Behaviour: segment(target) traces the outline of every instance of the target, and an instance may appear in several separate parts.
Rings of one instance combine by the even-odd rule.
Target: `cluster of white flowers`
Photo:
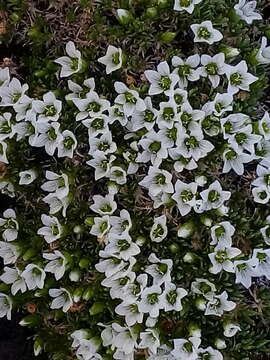
[[[0,69],[0,161],[8,165],[10,138],[19,141],[26,138],[31,147],[43,147],[49,156],[73,158],[77,143],[74,130],[87,128],[88,148],[87,169],[94,169],[95,180],[108,179],[108,193],[92,195],[88,210],[95,214],[89,230],[103,249],[99,251],[99,261],[95,266],[96,270],[104,275],[101,285],[106,288],[117,305],[114,310],[118,320],[108,324],[98,324],[104,330],[95,338],[88,330],[78,329],[70,335],[79,360],[98,360],[103,358],[98,352],[102,346],[110,349],[114,359],[133,360],[140,349],[147,349],[148,359],[181,360],[222,359],[221,346],[201,348],[203,329],[191,329],[186,338],[174,338],[164,342],[158,327],[160,314],[173,311],[181,314],[185,300],[195,300],[196,306],[207,316],[221,317],[225,337],[232,337],[241,329],[236,323],[223,321],[222,315],[236,308],[236,303],[228,299],[227,291],[217,291],[215,284],[207,279],[195,277],[188,288],[179,286],[173,274],[174,266],[172,259],[161,259],[152,250],[144,260],[144,265],[136,269],[137,259],[143,253],[145,258],[144,239],[133,237],[132,213],[118,204],[117,194],[132,176],[136,175],[138,185],[159,212],[157,216],[153,216],[148,238],[152,244],[166,247],[168,236],[173,234],[179,240],[193,236],[194,224],[186,219],[187,215],[209,219],[204,223],[210,231],[209,254],[209,274],[212,278],[222,272],[235,273],[235,283],[250,288],[253,277],[266,276],[270,281],[270,249],[260,248],[253,249],[252,257],[246,259],[241,250],[233,246],[233,234],[238,231],[227,219],[231,191],[225,190],[222,181],[201,173],[202,159],[214,154],[223,159],[223,175],[232,170],[240,176],[244,173],[244,164],[257,161],[257,178],[252,182],[254,202],[265,204],[270,200],[270,120],[268,112],[256,123],[246,114],[235,111],[236,95],[247,90],[259,79],[250,73],[246,61],[242,60],[236,64],[226,63],[223,51],[216,54],[196,54],[188,57],[172,56],[171,65],[165,61],[159,63],[156,70],[146,70],[144,74],[149,83],[149,91],[145,98],[141,97],[138,89],[127,87],[123,82],[115,81],[114,86],[117,95],[112,103],[96,92],[94,78],[88,78],[82,83],[68,80],[69,92],[64,99],[74,108],[73,130],[61,129],[61,119],[64,115],[63,104],[51,91],[44,94],[42,100],[27,96],[28,86],[11,77],[8,68]],[[11,287],[11,295],[29,290],[43,289],[48,272],[59,282],[59,287],[47,289],[51,299],[50,308],[67,312],[77,300],[73,290],[61,286],[61,280],[69,269],[70,259],[66,252],[53,249],[51,244],[66,237],[65,228],[68,218],[67,207],[71,204],[71,180],[68,173],[46,170],[41,190],[49,193],[42,199],[49,207],[48,214],[43,213],[37,235],[44,238],[44,251],[40,262],[17,266],[17,261],[21,254],[20,247],[15,243],[19,234],[19,222],[13,209],[7,209],[0,220],[0,230],[3,239],[0,243],[0,254],[6,266],[0,280]],[[56,60],[61,66],[59,77],[68,77],[83,70],[83,61],[80,53],[70,41],[66,46],[67,55]],[[223,36],[219,30],[213,28],[211,21],[205,21],[191,25],[195,42],[205,42],[210,45],[221,40]],[[14,196],[15,186],[29,186],[41,175],[33,168],[20,171],[18,185],[3,179],[0,183],[1,192]],[[97,60],[105,66],[107,74],[120,69],[123,63],[122,49],[109,45],[106,55]],[[211,91],[211,96],[199,109],[192,106],[191,84],[202,81]],[[237,14],[248,23],[261,18],[255,10],[256,2],[241,1],[234,7]],[[11,317],[12,297],[0,292],[0,316]],[[191,12],[202,0],[176,0],[174,10]],[[269,48],[264,37],[256,58],[259,64],[270,64]],[[175,229],[170,229],[166,206],[172,206],[183,223]],[[270,246],[270,215],[260,233],[266,244]],[[120,138],[113,131],[120,126],[125,136]],[[179,253],[179,258],[187,262],[193,260]],[[70,274],[70,281],[78,281],[79,277]]]

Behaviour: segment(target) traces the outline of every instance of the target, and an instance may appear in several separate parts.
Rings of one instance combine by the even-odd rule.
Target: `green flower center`
[[[227,252],[225,250],[221,250],[217,252],[215,256],[215,260],[220,264],[221,264],[227,260],[228,260]]]
[[[247,140],[247,135],[244,133],[238,133],[235,135],[235,139],[238,144],[241,145]]]
[[[270,185],[270,174],[266,174],[265,176],[264,174],[264,182],[268,185]]]
[[[187,128],[188,124],[189,125],[192,120],[192,115],[185,112],[181,115],[181,120],[184,127]]]
[[[148,294],[147,297],[147,302],[152,305],[153,305],[158,302],[158,298],[159,294],[157,293],[151,293],[153,294]]]
[[[107,221],[105,221],[101,223],[99,227],[100,232],[102,233],[107,230],[108,226],[108,225]]]
[[[161,174],[158,174],[155,178],[155,183],[157,184],[164,185],[166,183],[166,179],[165,175]]]
[[[261,191],[263,192],[258,193],[259,198],[263,200],[267,198],[268,195],[267,194],[265,191]]]
[[[57,139],[57,135],[55,129],[51,127],[47,132],[47,133],[49,140],[53,141]]]
[[[55,116],[57,112],[57,111],[54,105],[46,105],[44,108],[43,114],[46,116]]]
[[[241,74],[240,74],[236,72],[237,73],[233,73],[230,77],[230,81],[233,86],[237,86],[241,85],[242,81],[242,77]]]
[[[124,117],[124,113],[119,110],[119,108],[115,108],[114,111],[114,115],[118,117]]]
[[[183,100],[184,100],[182,95],[178,94],[175,94],[174,97],[174,99],[177,105],[182,105],[183,104]]]
[[[12,130],[10,125],[9,125],[8,121],[5,121],[1,124],[0,129],[0,133],[3,134],[7,134],[11,133]]]
[[[86,110],[90,112],[91,111],[95,112],[99,112],[101,108],[101,105],[98,103],[94,101],[94,102],[89,103]]]
[[[124,277],[119,279],[119,284],[123,286],[127,284],[129,279],[128,277]]]
[[[219,227],[215,229],[215,234],[217,238],[219,238],[225,234],[225,228],[223,226],[219,226]]]
[[[187,148],[194,148],[198,147],[199,144],[197,140],[194,136],[192,136],[186,139],[185,140],[184,142]]]
[[[59,234],[59,230],[58,226],[54,224],[53,226],[52,224],[51,230],[53,235],[56,236]]]
[[[210,190],[208,194],[208,201],[213,202],[215,202],[220,199],[220,193],[218,191],[214,190]]]
[[[110,144],[108,142],[104,141],[105,142],[101,142],[98,146],[98,149],[101,151],[106,151],[110,148]]]
[[[114,65],[118,65],[120,62],[120,54],[121,53],[117,52],[113,54],[112,55],[112,62]]]
[[[27,130],[29,134],[34,134],[35,133],[35,129],[33,125],[29,122],[27,124]]]
[[[176,141],[177,137],[177,128],[173,127],[172,129],[168,129],[166,133],[167,138],[172,139],[170,140]]]
[[[138,313],[139,311],[138,312],[138,308],[137,304],[132,304],[129,306],[129,310],[133,313]]]
[[[207,74],[210,75],[217,75],[218,71],[218,67],[216,63],[210,63],[205,66]]]
[[[69,150],[69,149],[73,148],[72,147],[75,143],[75,141],[69,136],[68,136],[64,138],[63,142],[64,148]]]
[[[180,194],[182,202],[185,203],[192,200],[194,196],[194,195],[191,190],[184,190],[181,192],[181,196]]]
[[[133,94],[129,92],[125,92],[125,98],[127,103],[136,104],[137,100]]]
[[[101,211],[105,213],[113,211],[112,210],[112,208],[110,204],[105,204],[101,206],[100,209]]]
[[[164,233],[164,230],[162,226],[160,225],[162,224],[158,224],[153,232],[154,239],[155,238],[161,237]]]
[[[243,263],[241,264],[237,264],[237,266],[236,266],[239,271],[244,271],[248,268],[247,264]]]
[[[13,93],[12,100],[14,103],[18,102],[21,97],[21,93],[15,93],[14,95]]]
[[[104,119],[100,118],[97,118],[93,120],[91,124],[91,127],[95,129],[96,130],[100,130],[104,128]]]
[[[178,72],[179,76],[181,77],[185,77],[189,75],[190,75],[191,71],[191,67],[188,65],[181,65],[180,67],[179,65]]]
[[[161,148],[161,143],[157,141],[155,141],[149,145],[149,150],[154,153],[157,153]]]
[[[169,122],[169,121],[173,120],[173,119],[175,115],[173,108],[167,107],[166,106],[163,110],[163,114],[162,115],[164,120]]]
[[[267,124],[268,123],[263,122],[262,125],[262,127],[265,133],[268,133],[269,132],[269,128]]]
[[[210,38],[211,34],[207,28],[208,27],[199,27],[198,32],[197,30],[197,35],[199,38],[208,39]]]
[[[209,286],[207,283],[201,283],[199,287],[200,291],[204,294],[206,294],[210,292],[211,290],[210,284]]]
[[[232,149],[230,149],[226,154],[225,156],[227,160],[232,160],[236,158],[237,156],[236,152]]]
[[[165,91],[170,89],[171,83],[171,79],[167,76],[161,76],[160,80],[159,81],[159,86]]]
[[[61,188],[65,187],[65,181],[63,177],[62,177],[58,179],[58,187]]]
[[[147,122],[151,123],[155,120],[155,116],[153,112],[147,109],[144,112],[144,121]]]
[[[266,257],[266,255],[267,254],[258,252],[256,256],[260,261],[265,261]]]
[[[193,351],[193,344],[190,342],[186,342],[183,346],[184,351],[190,353]]]
[[[163,275],[167,273],[168,269],[168,265],[163,263],[159,263],[158,265],[157,263],[156,270],[162,275]]]
[[[118,249],[119,247],[120,251],[124,251],[130,248],[130,244],[127,240],[123,239],[119,239],[121,240],[118,240],[117,245],[118,243]]]
[[[104,159],[106,160],[102,160],[99,165],[100,165],[100,168],[105,171],[107,170],[108,166],[108,160]]]
[[[177,292],[174,290],[169,291],[166,295],[166,298],[168,302],[172,305],[174,305],[176,301],[177,297]]]
[[[70,66],[73,71],[74,71],[78,70],[79,62],[78,58],[74,57],[72,57],[71,60],[71,66]]]

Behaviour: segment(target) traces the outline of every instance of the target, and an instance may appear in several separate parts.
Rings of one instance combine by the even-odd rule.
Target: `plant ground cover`
[[[236,1],[210,0],[197,1],[193,12],[174,10],[174,2],[169,0],[105,1],[36,1],[8,0],[0,2],[0,67],[9,69],[10,79],[0,78],[2,88],[10,86],[10,80],[16,78],[29,86],[28,99],[5,100],[6,93],[0,91],[0,139],[1,231],[3,238],[0,249],[5,265],[1,278],[1,316],[12,303],[13,313],[22,313],[22,324],[32,328],[36,354],[43,352],[52,360],[97,359],[217,359],[270,360],[270,273],[269,268],[259,269],[258,255],[265,258],[269,247],[269,164],[268,109],[270,48],[261,49],[262,38],[270,39],[269,1],[258,1],[254,20],[249,24],[252,14],[245,17],[235,10]],[[39,147],[30,139],[32,135],[17,125],[29,121],[33,127],[36,122],[55,126],[53,136],[58,136],[56,123],[61,126],[56,146],[46,147],[49,138]],[[82,88],[68,85],[60,59],[66,53],[68,43],[71,50],[71,79]],[[192,26],[209,20],[217,31],[213,43],[209,43],[211,29],[201,26],[203,41],[197,41]],[[114,70],[107,75],[102,60],[110,45],[116,47],[109,69]],[[238,153],[245,157],[243,173],[241,166],[224,167]],[[17,273],[12,282],[20,281],[17,291],[12,292],[11,283],[4,274],[16,269]],[[119,272],[104,270],[102,260],[113,258]],[[99,154],[92,150],[103,135],[107,135],[105,148]],[[151,156],[146,150],[146,142],[152,140],[152,145],[165,147],[163,156],[156,147]],[[58,149],[65,130],[71,131],[67,137],[70,147]],[[128,285],[140,284],[136,300],[128,292]],[[216,98],[216,93],[227,94],[223,110]],[[251,271],[236,282],[236,271],[245,270],[248,265]],[[129,96],[124,101],[134,105],[125,108],[119,107],[122,93]],[[199,141],[204,141],[199,157],[191,151]],[[93,97],[86,108],[83,103],[91,89]],[[214,65],[205,55],[212,56],[222,54]],[[220,311],[220,294],[229,295]],[[5,230],[15,231],[17,236],[10,241]],[[163,77],[148,70],[157,70],[163,63]],[[192,67],[190,57],[199,54],[199,61]],[[98,174],[97,158],[106,165]],[[157,305],[154,310],[144,303],[144,298]],[[112,249],[117,234],[120,250]],[[104,209],[99,202],[110,193]],[[132,305],[135,321],[126,309]],[[120,220],[128,230],[119,231]],[[197,280],[204,279],[204,293]],[[95,78],[95,90],[91,81],[84,83],[88,78]],[[189,151],[182,149],[188,137]],[[70,41],[74,43],[82,56],[75,52]],[[242,145],[247,135],[250,141],[246,147]],[[240,83],[250,73],[248,84]],[[111,113],[111,107],[118,104],[117,112]],[[153,108],[147,103],[146,96],[152,99]],[[188,6],[189,1],[180,1],[178,5]],[[97,105],[105,107],[103,111],[95,110]],[[41,125],[36,135],[49,132],[41,130]],[[227,251],[235,251],[234,256],[229,256]],[[128,294],[133,301],[126,303]],[[118,278],[120,286],[113,285]],[[175,102],[181,98],[184,104]],[[165,353],[162,358],[160,346]]]

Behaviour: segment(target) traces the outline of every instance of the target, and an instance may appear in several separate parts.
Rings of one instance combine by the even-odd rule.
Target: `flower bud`
[[[88,258],[82,258],[79,263],[79,267],[83,269],[87,269],[89,267],[90,261]]]
[[[73,270],[69,273],[69,279],[74,282],[78,282],[79,281],[81,276],[81,272],[77,269]]]
[[[33,349],[34,347],[34,352],[35,356],[38,356],[41,352],[43,349],[43,342],[41,338],[37,337],[36,338],[34,342]]]
[[[189,237],[193,234],[194,230],[194,223],[190,221],[181,225],[179,229],[178,230],[178,237],[183,238],[187,238]]]
[[[118,21],[123,25],[126,25],[132,22],[133,18],[132,14],[127,10],[125,9],[118,9],[117,12]]]
[[[83,232],[84,229],[83,226],[79,225],[75,225],[77,226],[74,226],[73,231],[75,234],[79,234]]]
[[[195,181],[199,186],[203,186],[206,185],[207,181],[207,180],[206,176],[202,175],[201,176],[197,176],[195,177]]]
[[[86,217],[84,221],[84,224],[90,227],[94,225],[94,218],[92,217]]]
[[[204,298],[200,297],[201,298],[197,298],[195,302],[195,305],[198,310],[203,311],[206,309],[206,300]]]
[[[103,312],[103,311],[106,306],[107,305],[103,302],[95,302],[91,307],[89,310],[90,315],[95,315],[100,313]]]
[[[224,332],[224,336],[228,337],[232,337],[239,331],[241,331],[241,328],[236,324],[231,322],[227,322],[223,324]]]
[[[170,252],[173,254],[175,254],[179,252],[179,245],[176,243],[172,243],[169,247]]]
[[[136,244],[139,246],[141,246],[145,244],[146,240],[147,239],[143,236],[138,236],[136,239]]]
[[[220,350],[225,349],[226,347],[226,341],[225,343],[224,339],[217,338],[215,341],[215,347]]]
[[[176,33],[175,32],[171,32],[167,31],[168,32],[164,32],[160,37],[160,41],[166,44],[167,44],[171,43],[174,39],[176,35]]]
[[[157,0],[157,3],[158,7],[162,8],[166,8],[168,5],[168,0]]]
[[[92,286],[90,287],[89,287],[84,291],[82,296],[83,300],[87,301],[94,296],[95,290]]]
[[[201,337],[201,328],[195,323],[191,323],[188,327],[189,332],[189,336],[194,337]]]
[[[219,50],[224,53],[226,59],[232,59],[236,57],[240,54],[240,51],[236,48],[231,47],[227,46],[225,47],[223,47]]]
[[[211,218],[205,216],[201,216],[200,221],[201,219],[201,221],[205,226],[210,227],[212,226],[212,222],[213,223]]]
[[[195,255],[193,253],[189,252],[187,252],[183,258],[183,260],[185,263],[189,263],[190,264],[194,262],[195,260]]]
[[[83,288],[77,288],[73,293],[73,298],[75,303],[79,302],[83,294],[84,290]]]
[[[34,327],[40,323],[41,319],[37,314],[31,314],[26,316],[18,323],[22,326]]]
[[[158,12],[157,8],[155,7],[149,7],[151,8],[147,8],[146,12],[146,16],[151,19],[155,18],[157,16]]]

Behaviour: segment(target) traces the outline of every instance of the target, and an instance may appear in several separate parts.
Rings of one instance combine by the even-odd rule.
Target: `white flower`
[[[171,281],[171,272],[172,266],[173,264],[171,259],[161,259],[163,260],[158,259],[154,253],[151,253],[149,257],[148,258],[149,262],[153,264],[152,265],[148,265],[145,269],[145,273],[149,274],[152,276],[153,280],[153,285],[161,286],[163,284],[170,283]]]
[[[128,355],[126,356],[120,357],[116,357],[114,356],[115,359],[129,360],[133,359],[133,356],[134,348],[137,347],[137,341],[136,343],[137,335],[133,328],[125,327],[123,327],[116,323],[112,323],[113,330],[117,331],[116,332],[115,337],[113,337],[113,344],[117,349],[119,351],[123,353],[123,355]],[[132,358],[128,357],[132,352]]]
[[[62,199],[66,197],[68,195],[69,191],[69,180],[67,175],[63,173],[59,175],[51,171],[47,170],[45,174],[46,178],[48,181],[44,183],[41,187],[42,190],[52,193],[54,193],[57,198]]]
[[[49,289],[49,295],[54,298],[50,306],[51,309],[58,309],[62,308],[63,312],[67,312],[73,304],[73,301],[70,293],[64,288],[60,287],[59,289]]]
[[[109,177],[112,162],[117,158],[113,155],[106,155],[103,151],[97,150],[96,150],[93,155],[93,159],[90,160],[86,162],[91,167],[95,168],[95,180],[99,180],[103,177]]]
[[[97,339],[98,338],[94,338],[90,339],[82,339],[80,342],[79,347],[76,352],[76,355],[78,359],[83,360],[102,360],[102,357],[97,353],[95,352],[98,350],[100,343]]]
[[[270,279],[270,249],[265,250],[263,249],[254,249],[252,258],[253,262],[254,270],[254,276],[265,276],[269,281]]]
[[[19,178],[20,176],[19,184],[22,185],[27,185],[31,183],[37,178],[37,174],[35,170],[27,170],[19,172]]]
[[[183,216],[187,215],[196,204],[196,196],[198,184],[194,182],[188,184],[181,181],[182,180],[177,180],[175,186],[175,192],[173,196],[172,197],[176,202],[181,215]]]
[[[49,261],[45,267],[44,270],[45,272],[49,272],[53,274],[54,274],[55,278],[57,281],[63,277],[66,269],[66,266],[68,262],[64,255],[60,252],[60,251],[56,250],[52,253],[43,253],[43,258],[44,258]]]
[[[150,237],[153,242],[160,242],[165,239],[168,233],[168,230],[166,224],[166,215],[162,215],[158,217],[155,217],[153,226],[152,227],[150,233]]]
[[[217,93],[215,97],[213,102],[207,104],[211,104],[213,113],[218,116],[220,116],[224,114],[226,112],[232,111],[233,107],[232,106],[233,99],[233,95],[228,93],[222,93],[224,94]],[[201,109],[204,110],[204,107]]]
[[[254,145],[258,143],[261,139],[261,136],[253,133],[253,129],[251,124],[244,126],[238,132],[228,136],[228,141],[230,146],[235,149],[238,153],[243,151],[245,150],[249,152],[250,154],[254,154],[255,150]]]
[[[241,331],[241,328],[237,325],[233,323],[229,322],[228,322],[226,323],[225,323],[223,327],[224,329],[224,336],[228,337],[232,337],[236,335],[235,334],[239,331]]]
[[[264,114],[263,118],[258,121],[258,128],[261,135],[263,135],[264,139],[266,140],[270,140],[270,120],[269,113],[266,111]]]
[[[169,96],[172,94],[175,87],[179,79],[179,78],[176,74],[172,74],[170,73],[170,69],[168,63],[165,61],[160,63],[157,67],[157,71],[150,70],[146,70],[144,73],[146,78],[147,78],[150,83],[150,87],[148,93],[149,95],[153,95],[160,94],[164,92],[165,95]]]
[[[177,121],[177,107],[175,101],[172,99],[167,102],[161,102],[159,105],[160,108],[157,119],[157,123],[160,129],[167,128],[171,129],[173,126],[175,121]]]
[[[94,157],[95,157],[95,152],[97,151],[101,151],[105,154],[113,153],[117,150],[117,146],[115,142],[112,139],[112,133],[109,131],[105,131],[99,138],[93,137],[89,138],[89,144],[90,148],[88,153]]]
[[[211,21],[205,21],[200,24],[195,24],[191,25],[191,28],[195,36],[194,41],[195,42],[205,42],[211,45],[215,42],[216,42],[220,41],[223,37],[222,33],[218,30],[214,29]]]
[[[220,75],[226,74],[225,73],[225,57],[224,53],[218,53],[212,57],[208,55],[202,55],[201,58],[201,63],[204,67],[201,67],[201,76],[206,77],[208,76],[213,88],[215,88],[219,85],[220,81]]]
[[[254,20],[261,20],[262,18],[262,16],[254,9],[256,9],[257,1],[251,1],[243,0],[239,0],[239,1],[234,7],[235,10],[237,15],[243,20],[247,23],[251,25]]]
[[[212,347],[208,347],[205,349],[199,348],[198,351],[198,358],[199,360],[208,359],[206,358],[213,360],[223,360],[223,356],[222,355],[218,350],[212,348]]]
[[[58,144],[58,157],[66,157],[73,158],[73,154],[75,149],[77,146],[77,141],[75,136],[72,132],[68,130],[64,130],[62,134],[61,138]]]
[[[224,139],[228,139],[231,135],[240,131],[245,126],[250,123],[251,123],[251,121],[250,117],[245,114],[241,113],[233,113],[235,114],[231,114],[226,117],[221,119],[221,125]]]
[[[190,14],[194,11],[195,5],[200,3],[203,0],[175,0],[174,5],[174,10],[179,11],[185,11],[189,13]]]
[[[61,238],[62,233],[63,229],[59,222],[57,218],[53,216],[49,216],[42,213],[41,218],[42,222],[45,226],[39,229],[37,233],[43,236],[47,243],[51,243]]]
[[[121,48],[117,48],[111,45],[109,45],[105,56],[99,58],[98,61],[99,62],[104,65],[106,66],[106,73],[109,74],[114,71],[122,67],[122,52]]]
[[[26,84],[21,85],[20,81],[16,78],[13,78],[10,82],[10,83],[5,86],[0,87],[0,97],[2,97],[1,107],[2,106],[11,106],[19,102],[24,94],[28,90],[29,86]]]
[[[216,225],[211,227],[211,236],[212,240],[209,245],[217,245],[221,247],[230,247],[232,244],[232,237],[235,231],[235,228],[227,221],[223,221],[225,222],[221,222]]]
[[[172,66],[176,69],[172,72],[179,76],[179,87],[182,88],[186,88],[188,85],[188,81],[195,81],[199,80],[201,74],[200,69],[197,69],[200,63],[200,55],[196,54],[189,57],[185,60],[184,60],[177,56],[173,56],[172,61]]]
[[[126,184],[127,180],[127,174],[126,172],[122,167],[118,166],[113,166],[110,168],[110,172],[109,176],[110,180],[115,182],[120,185]]]
[[[249,288],[250,288],[252,281],[252,277],[257,275],[254,272],[254,267],[257,263],[256,259],[251,259],[249,260],[243,260],[235,261],[234,263],[236,279],[235,278],[235,283],[239,283],[243,285],[244,287]]]
[[[64,197],[60,199],[54,194],[56,193],[51,193],[49,194],[43,198],[43,201],[48,204],[50,208],[49,213],[51,214],[55,214],[62,209],[62,214],[65,218],[66,216],[66,211],[69,203],[69,199],[68,196]]]
[[[0,318],[2,318],[6,316],[8,320],[12,320],[11,319],[12,301],[10,297],[7,295],[3,293],[0,293]]]
[[[178,147],[178,151],[182,154],[183,157],[188,158],[192,157],[197,162],[200,158],[204,157],[210,152],[214,149],[214,145],[210,142],[209,141],[204,139],[203,133],[199,127],[193,131],[189,134],[183,132],[179,134],[179,135],[176,142]]]
[[[195,282],[194,280],[191,285],[191,291],[196,294],[201,295],[202,295],[208,300],[212,300],[215,294],[216,290],[216,288],[214,284],[208,280],[206,279],[197,278]]]
[[[95,88],[95,82],[94,78],[85,79],[83,83],[84,87],[81,86],[71,80],[68,80],[68,87],[70,91],[72,91],[73,92],[65,96],[65,99],[73,101],[73,99],[78,98],[82,98],[86,97],[88,93],[92,90],[92,92]]]
[[[104,111],[108,110],[110,106],[110,102],[106,99],[102,99],[96,92],[91,90],[88,94],[87,92],[86,98],[84,99],[77,98],[73,99],[73,102],[79,110],[79,112],[76,116],[76,121],[79,121],[84,119],[88,117],[97,117],[101,115]]]
[[[115,104],[108,109],[110,121],[110,124],[115,123],[113,122],[117,121],[123,126],[127,125],[128,120],[128,116],[124,113],[123,107],[124,106],[119,104]],[[139,113],[141,113],[140,110]]]
[[[104,251],[112,256],[116,256],[126,261],[140,253],[140,249],[138,245],[132,241],[131,237],[127,234],[121,234],[123,235],[111,234],[109,236],[109,242]]]
[[[38,121],[57,121],[59,118],[62,108],[62,102],[59,100],[57,100],[53,92],[49,92],[43,95],[43,101],[39,100],[34,100],[33,103],[33,108],[38,115]]]
[[[97,137],[97,135],[105,133],[109,131],[108,124],[110,120],[110,118],[106,115],[102,114],[97,117],[87,118],[82,121],[82,122],[88,129],[88,133],[89,139],[92,137]]]
[[[224,163],[222,172],[224,173],[228,173],[231,169],[235,171],[238,175],[243,175],[244,171],[244,165],[242,164],[250,162],[252,159],[250,155],[243,152],[242,151],[238,153],[234,149],[229,147],[224,151],[223,156]]]
[[[33,107],[33,99],[27,96],[28,95],[23,95],[17,103],[13,105],[13,107],[16,113],[16,120],[17,122],[22,120],[29,121],[34,118],[36,117],[36,112]]]
[[[169,283],[165,283],[165,288],[162,294],[162,300],[164,304],[164,308],[165,312],[170,311],[177,311],[177,312],[181,311],[183,307],[181,301],[188,293],[185,289],[181,288],[177,288],[175,284],[168,282]]]
[[[220,208],[223,204],[223,203],[229,199],[231,195],[231,191],[223,191],[221,186],[218,180],[217,180],[211,184],[208,189],[201,192],[200,195],[203,201],[202,206],[202,210],[205,211],[216,209]]]
[[[12,209],[6,209],[3,214],[3,218],[0,218],[0,231],[3,231],[2,236],[4,240],[8,242],[13,241],[17,239],[19,226],[18,222],[16,220],[16,215],[14,210]]]
[[[168,153],[167,148],[168,150],[168,140],[161,138],[160,133],[153,130],[151,130],[140,140],[138,144],[141,145],[144,150],[143,152],[138,154],[136,161],[144,163],[151,161],[152,165],[156,166],[157,167],[161,164],[163,159],[167,158]]]
[[[9,264],[14,264],[18,258],[20,254],[20,252],[18,248],[16,246],[9,243],[0,241],[0,257],[3,259],[4,265]]]
[[[256,58],[259,64],[269,64],[270,62],[270,46],[267,47],[267,39],[264,35],[262,38],[261,46],[257,53]]]
[[[138,184],[148,189],[150,195],[156,196],[158,193],[163,192],[173,193],[172,176],[168,171],[160,169],[159,168],[154,166],[150,166],[149,168],[148,175],[144,177],[144,179]]]
[[[7,112],[5,112],[1,115],[0,116],[0,141],[2,141],[6,139],[11,139],[15,134],[15,125],[12,124],[12,114]]]
[[[0,141],[0,162],[6,163],[7,164],[9,163],[7,157],[6,152],[7,154],[7,147],[8,147],[6,142],[4,141]]]
[[[21,275],[24,279],[29,290],[33,290],[37,288],[42,289],[43,289],[45,280],[46,274],[44,270],[38,266],[34,264],[28,264],[24,270]]]
[[[174,169],[178,172],[182,172],[184,169],[191,170],[195,169],[198,166],[194,159],[190,157],[191,158],[185,158],[182,154],[182,153],[181,149],[175,148],[170,148],[172,149],[168,149],[169,155],[174,160]]]
[[[197,352],[201,342],[201,339],[198,337],[190,337],[188,340],[184,339],[175,339],[173,340],[174,344],[174,348],[171,353],[175,358],[177,360],[196,360],[197,358]]]
[[[110,228],[110,219],[108,215],[106,215],[102,217],[95,217],[94,220],[94,225],[91,227],[90,234],[100,237],[104,236],[109,230]]]
[[[231,260],[241,254],[241,250],[237,248],[231,247],[221,249],[216,247],[214,252],[208,255],[212,263],[212,267],[209,270],[211,273],[216,274],[224,270],[224,271],[234,273],[235,271],[233,261]]]
[[[128,263],[119,258],[119,256],[115,256],[111,257],[110,256],[109,254],[106,254],[106,257],[109,257],[111,258],[104,260],[100,261],[99,263],[95,265],[95,268],[100,272],[106,273],[105,274],[106,278],[108,278],[122,270],[126,267],[127,264]]]
[[[260,229],[260,231],[263,237],[266,244],[269,245],[270,245],[270,217],[269,215],[266,219],[267,225]]]
[[[150,287],[148,287],[143,290],[141,296],[141,300],[138,305],[139,309],[140,312],[144,313],[148,313],[152,317],[158,317],[159,315],[159,310],[163,308],[164,306],[161,296],[162,291],[159,285],[153,285]]]
[[[110,223],[112,227],[110,231],[112,233],[118,234],[119,235],[123,234],[124,232],[128,232],[132,226],[132,224],[129,212],[127,210],[123,209],[120,212],[120,216],[110,216]]]
[[[204,119],[205,115],[204,111],[199,110],[195,110],[191,107],[189,103],[184,103],[181,108],[181,111],[179,115],[180,121],[182,125],[186,130],[188,132],[196,132],[196,131],[200,132],[200,127],[199,123]]]
[[[250,91],[250,85],[259,79],[255,76],[248,72],[248,67],[246,61],[242,60],[241,62],[236,65],[232,66],[233,65],[226,65],[225,70],[226,75],[228,80],[228,93],[233,94],[235,94],[240,90]]]
[[[26,290],[26,285],[24,280],[21,276],[21,271],[16,268],[14,268],[4,267],[4,273],[0,276],[0,280],[6,284],[11,284],[11,293],[12,295],[16,295],[16,293],[20,290],[23,294]]]
[[[0,71],[0,87],[3,87],[8,86],[8,85],[10,81],[10,75],[9,68],[7,67],[3,68],[1,68]]]
[[[224,291],[219,295],[215,295],[213,300],[210,300],[207,304],[206,310],[205,311],[205,315],[212,315],[221,316],[224,312],[225,311],[229,311],[233,310],[236,306],[236,303],[226,300],[228,299],[228,295],[226,291]]]
[[[71,75],[80,71],[82,67],[82,62],[81,55],[80,51],[76,49],[74,43],[70,40],[66,45],[66,52],[68,56],[64,56],[59,58],[55,60],[56,63],[62,66],[60,73],[60,77],[67,77]]]
[[[100,195],[94,195],[93,198],[94,204],[90,206],[90,209],[100,215],[112,215],[117,208],[117,204],[114,200],[114,196],[109,194],[108,194],[104,197]]]
[[[145,349],[149,349],[152,353],[156,354],[157,352],[157,350],[160,345],[159,334],[157,330],[155,329],[147,328],[145,331],[140,333],[141,342],[138,344],[138,348]]]
[[[136,324],[137,323],[142,323],[143,321],[143,314],[139,312],[138,307],[138,302],[136,301],[132,302],[127,298],[125,302],[125,300],[115,308],[116,315],[117,314],[123,316],[125,316],[125,321],[128,326],[132,326]]]
[[[48,155],[53,156],[54,153],[60,142],[62,138],[62,136],[59,131],[60,125],[58,122],[54,122],[50,123],[46,122],[39,122],[37,124],[39,135],[35,140],[33,146],[40,147],[46,146],[45,147],[45,149]]]
[[[136,111],[144,111],[146,108],[144,101],[140,98],[138,92],[134,90],[130,90],[124,83],[120,82],[115,82],[114,84],[115,90],[119,95],[116,97],[115,102],[117,104],[123,105],[123,109],[124,113],[126,116],[130,116]]]

